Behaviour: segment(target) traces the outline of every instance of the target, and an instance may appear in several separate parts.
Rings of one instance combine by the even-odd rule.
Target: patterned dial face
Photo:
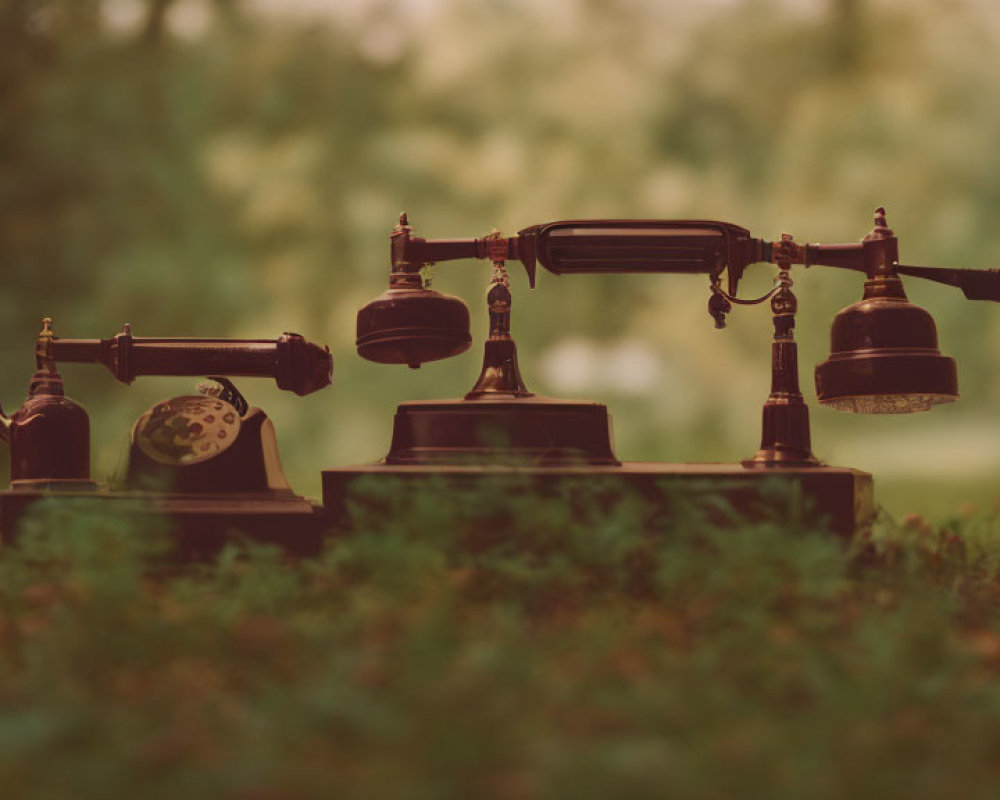
[[[206,396],[181,396],[157,404],[142,415],[136,424],[134,437],[142,452],[155,461],[174,466],[195,464],[207,460],[224,451],[233,444],[240,430],[241,420],[237,410],[230,404],[220,399]]]

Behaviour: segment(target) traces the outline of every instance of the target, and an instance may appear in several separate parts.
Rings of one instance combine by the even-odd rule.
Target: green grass
[[[5,797],[290,798],[778,797],[994,798],[1000,789],[1000,522],[986,512],[933,528],[918,518],[900,526],[886,520],[850,546],[784,518],[720,529],[699,508],[680,506],[669,519],[651,517],[643,502],[598,491],[546,498],[500,492],[446,502],[430,491],[393,503],[387,495],[354,505],[355,534],[332,543],[321,558],[295,564],[273,549],[236,542],[211,564],[174,568],[162,533],[135,530],[122,518],[87,517],[57,506],[37,515],[0,559],[0,786]]]
[[[1000,507],[1000,483],[995,476],[985,475],[978,479],[925,480],[884,479],[878,475],[875,479],[875,498],[877,503],[888,511],[893,517],[902,518],[910,514],[918,514],[936,522],[945,521],[957,514],[975,514]]]

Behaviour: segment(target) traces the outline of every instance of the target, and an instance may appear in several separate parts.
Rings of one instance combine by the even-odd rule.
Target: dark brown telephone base
[[[37,512],[33,507],[40,501],[71,504],[75,513],[125,517],[134,522],[135,536],[145,536],[151,530],[167,529],[173,543],[172,561],[186,562],[210,559],[218,555],[226,544],[238,537],[245,537],[255,542],[275,545],[294,557],[310,557],[320,554],[328,525],[322,509],[308,499],[288,493],[168,494],[152,492],[114,491],[108,489],[52,492],[42,489],[20,486],[0,493],[0,540],[6,544],[15,541],[23,522]]]
[[[349,530],[358,522],[351,517],[350,507],[365,508],[391,517],[406,513],[405,504],[411,499],[442,491],[445,499],[464,493],[474,495],[493,490],[535,494],[550,501],[553,495],[563,496],[575,489],[587,493],[597,485],[613,491],[615,497],[638,496],[647,502],[651,515],[671,515],[679,501],[709,508],[723,498],[742,518],[751,522],[774,518],[775,504],[772,498],[776,490],[792,499],[800,514],[795,523],[825,529],[846,541],[871,525],[875,515],[872,475],[855,469],[834,467],[775,467],[751,470],[735,464],[677,464],[627,461],[619,466],[605,465],[499,467],[482,465],[405,466],[385,463],[324,470],[322,476],[324,508],[332,531]],[[721,514],[710,521],[725,526],[737,526],[736,521]],[[395,488],[387,501],[386,485]]]

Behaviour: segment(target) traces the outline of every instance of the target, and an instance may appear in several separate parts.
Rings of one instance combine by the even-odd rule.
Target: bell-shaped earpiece
[[[357,315],[357,351],[361,357],[377,363],[406,364],[412,368],[418,368],[422,363],[451,357],[466,351],[471,345],[469,310],[461,299],[424,288],[418,273],[394,273],[388,290],[362,308]]]

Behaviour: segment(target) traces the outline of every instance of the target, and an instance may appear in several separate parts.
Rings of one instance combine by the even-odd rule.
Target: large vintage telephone
[[[645,489],[668,482],[682,494],[705,492],[728,497],[737,508],[763,484],[781,480],[798,488],[835,529],[849,535],[872,511],[870,474],[823,464],[812,452],[808,409],[799,387],[797,347],[794,336],[797,301],[792,290],[792,265],[836,267],[864,275],[864,297],[836,315],[831,332],[831,354],[815,371],[818,402],[833,409],[869,414],[924,411],[958,396],[956,362],[940,352],[931,314],[908,301],[900,276],[918,277],[961,288],[968,299],[1000,301],[1000,272],[900,265],[897,238],[879,207],[872,230],[859,242],[840,244],[798,244],[787,234],[774,242],[756,238],[745,228],[713,220],[567,220],[531,226],[508,238],[496,232],[483,237],[436,239],[416,237],[405,213],[390,234],[389,288],[357,312],[357,354],[371,362],[416,366],[462,354],[471,344],[468,309],[462,300],[430,289],[424,274],[430,265],[469,260],[492,262],[494,272],[487,298],[490,323],[479,380],[463,398],[401,403],[396,410],[390,451],[378,464],[323,470],[324,500],[330,513],[357,480],[383,476],[411,482],[421,476],[453,476],[469,483],[501,465],[516,464],[532,483],[596,476]],[[541,398],[528,391],[521,377],[511,327],[511,297],[505,263],[521,261],[533,288],[538,264],[554,275],[658,273],[708,277],[709,313],[719,329],[734,306],[770,302],[772,322],[771,391],[763,407],[760,446],[755,454],[734,464],[620,462],[614,455],[608,410],[603,404]],[[766,262],[777,266],[775,286],[759,298],[737,296],[745,269]]]

